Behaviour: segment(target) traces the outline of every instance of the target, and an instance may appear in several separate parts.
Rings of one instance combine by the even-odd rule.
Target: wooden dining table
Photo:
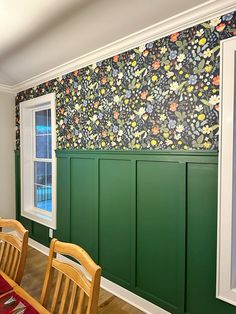
[[[17,314],[34,314],[38,313],[43,314],[50,314],[50,312],[46,309],[36,300],[31,296],[21,287],[6,275],[4,272],[0,271],[0,314],[16,313]]]

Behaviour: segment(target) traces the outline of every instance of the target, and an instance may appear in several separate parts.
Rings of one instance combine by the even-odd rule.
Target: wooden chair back
[[[15,220],[11,219],[0,219],[0,270],[2,271],[18,284],[20,284],[23,275],[25,264],[27,252],[28,244],[28,232],[21,223]],[[14,233],[5,232],[5,227],[9,231],[14,231]]]
[[[100,285],[101,269],[83,249],[77,245],[58,241],[57,239],[53,239],[51,243],[48,263],[40,301],[40,303],[52,313],[83,314],[81,313],[92,314],[97,313],[98,302]],[[68,256],[79,262],[80,265],[74,262],[68,262],[58,258],[58,254]]]

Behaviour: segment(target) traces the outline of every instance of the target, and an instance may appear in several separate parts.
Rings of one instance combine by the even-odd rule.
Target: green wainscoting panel
[[[179,313],[180,308],[184,309],[184,298],[185,252],[185,165],[178,163],[151,161],[137,161],[137,271],[136,286],[138,290],[148,297],[157,302],[173,313]]]
[[[19,151],[15,151],[15,199],[16,215],[16,219],[19,220],[20,218],[20,212],[21,204],[20,206],[21,198],[21,194],[20,179],[21,181],[20,172],[20,156]]]
[[[217,164],[188,164],[187,191],[187,265],[186,276],[187,280],[186,293],[186,312],[190,314],[236,314],[236,308],[226,303],[216,299],[216,263],[217,229]]]
[[[86,249],[103,268],[103,276],[175,314],[236,314],[236,308],[226,303],[216,299],[216,254],[217,230],[217,153],[196,151],[189,152],[159,151],[66,151],[57,151],[57,229],[54,235],[61,240],[77,243]],[[20,154],[16,151],[16,217],[29,229],[31,238],[45,245],[49,245],[48,228],[20,216]]]
[[[99,262],[103,268],[103,272],[109,279],[114,280],[126,287],[129,287],[131,282],[131,224],[132,216],[131,199],[132,195],[131,176],[131,162],[128,160],[118,160],[100,159],[99,168],[99,178],[100,176],[99,193]]]
[[[61,241],[70,242],[71,237],[70,220],[71,215],[70,208],[71,199],[70,201],[70,187],[71,189],[70,182],[70,158],[59,157],[57,160],[57,230],[53,235]]]
[[[71,201],[71,222],[70,226],[71,237],[71,241],[79,245],[89,252],[96,261],[98,260],[98,186],[97,160],[89,158],[71,158],[71,167],[70,171],[71,181],[70,197]]]
[[[46,246],[49,246],[50,241],[49,236],[49,231],[48,227],[47,227],[35,222],[31,222],[32,224],[31,238],[37,241]]]

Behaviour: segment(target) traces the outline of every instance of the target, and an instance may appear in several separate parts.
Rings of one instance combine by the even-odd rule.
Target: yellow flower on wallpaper
[[[156,140],[152,139],[154,140],[151,140],[151,145],[154,146],[157,144]]]
[[[199,41],[199,45],[202,46],[206,43],[207,39],[206,41],[206,38],[201,38]]]
[[[153,75],[152,77],[152,81],[155,82],[157,79],[157,75]]]
[[[205,114],[200,114],[199,116],[198,114],[198,119],[199,121],[203,121],[205,118]]]

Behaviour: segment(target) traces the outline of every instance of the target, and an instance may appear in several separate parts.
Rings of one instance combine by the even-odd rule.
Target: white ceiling
[[[209,1],[199,0],[107,0],[0,0],[0,84],[14,85],[33,77],[71,60],[142,29]]]

